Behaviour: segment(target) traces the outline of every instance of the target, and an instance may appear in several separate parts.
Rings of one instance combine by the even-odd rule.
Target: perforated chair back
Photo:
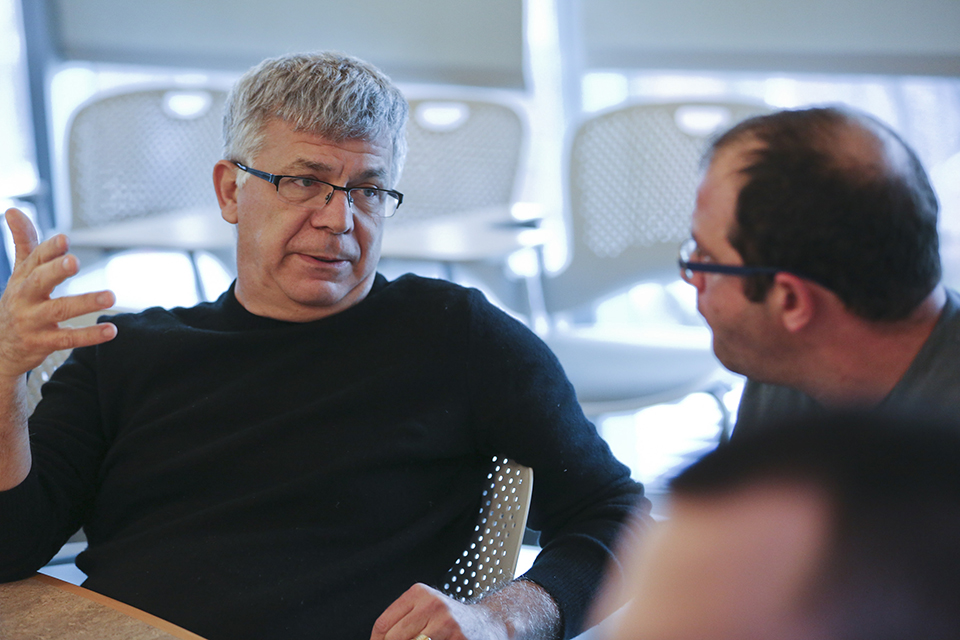
[[[533,470],[506,458],[494,458],[492,469],[488,476],[489,483],[483,494],[480,512],[473,539],[446,576],[441,589],[444,593],[462,600],[473,598],[505,581],[511,580],[514,576],[522,544],[533,485]]]
[[[631,104],[589,118],[575,131],[569,149],[567,170],[569,195],[567,213],[570,258],[565,270],[544,282],[544,302],[549,313],[571,310],[645,280],[668,282],[678,278],[677,247],[689,234],[702,155],[712,134],[747,117],[769,111],[764,105],[727,102],[688,102],[661,104]]]
[[[27,378],[27,415],[31,415],[42,397],[41,388],[48,381],[55,371],[70,355],[72,348],[54,352],[47,357],[41,364],[30,372]],[[63,326],[78,328],[96,324],[99,317],[123,312],[128,310],[117,308],[110,309],[79,316],[60,323]]]
[[[466,100],[410,99],[410,117],[407,127],[408,154],[398,190],[404,193],[404,204],[390,223],[397,224],[475,209],[496,206],[508,206],[514,201],[525,141],[525,124],[518,110],[505,103],[472,99]]]
[[[217,202],[211,186],[211,168],[222,156],[221,127],[225,92],[220,90],[202,90],[171,88],[156,88],[130,91],[96,97],[78,109],[68,127],[67,170],[70,184],[72,228],[98,227],[115,222],[197,207],[216,208]]]

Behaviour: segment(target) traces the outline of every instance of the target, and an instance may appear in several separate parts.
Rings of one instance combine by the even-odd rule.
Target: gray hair
[[[352,139],[373,141],[387,136],[392,142],[393,150],[391,188],[399,179],[406,155],[405,125],[409,106],[400,91],[385,74],[375,67],[357,58],[334,52],[293,54],[265,60],[245,73],[236,83],[228,96],[224,112],[223,130],[225,158],[249,163],[264,146],[264,128],[270,120],[279,119],[292,125],[295,130],[322,136],[336,142]],[[248,174],[241,172],[237,181],[242,181]]]

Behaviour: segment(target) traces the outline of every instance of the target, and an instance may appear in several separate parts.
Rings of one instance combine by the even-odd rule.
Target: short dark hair
[[[800,609],[831,638],[856,639],[960,639],[960,425],[921,420],[884,418],[875,413],[847,413],[784,424],[736,438],[699,460],[673,480],[670,489],[680,496],[707,496],[769,481],[795,482],[825,495],[831,515],[830,539],[823,559]]]
[[[742,173],[747,179],[738,196],[735,224],[728,239],[747,265],[775,267],[807,276],[835,292],[851,312],[870,320],[898,320],[907,317],[940,281],[941,271],[937,230],[938,203],[928,178],[915,152],[890,128],[870,116],[835,107],[775,112],[745,120],[715,140],[708,151],[707,160],[724,148],[752,141]],[[756,303],[763,300],[774,279],[770,274],[745,278],[745,295]],[[868,142],[866,153],[852,153],[847,143],[857,137]]]

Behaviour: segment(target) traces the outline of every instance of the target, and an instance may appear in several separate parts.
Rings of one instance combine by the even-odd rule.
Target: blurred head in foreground
[[[619,599],[631,601],[612,621],[604,640],[712,640],[960,639],[960,428],[879,418],[875,415],[846,414],[766,430],[717,449],[686,470],[671,483],[671,517],[647,537],[633,555]]]

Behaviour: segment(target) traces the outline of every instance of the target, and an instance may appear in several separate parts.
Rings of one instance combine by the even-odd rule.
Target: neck
[[[893,322],[868,321],[852,315],[844,309],[825,317],[811,338],[811,344],[819,345],[805,350],[807,357],[799,369],[799,380],[793,384],[826,407],[853,406],[874,407],[885,399],[904,375],[929,337],[938,320],[946,299],[945,290],[938,285],[908,318]]]

